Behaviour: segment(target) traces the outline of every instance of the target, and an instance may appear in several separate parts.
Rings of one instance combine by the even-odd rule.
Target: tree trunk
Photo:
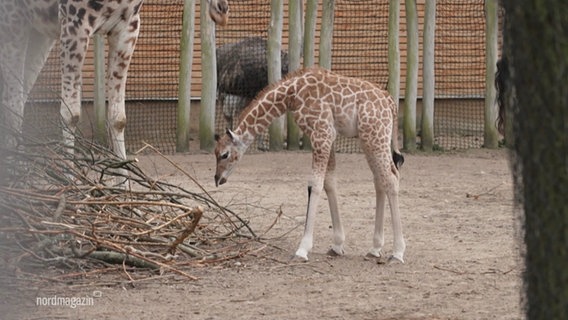
[[[407,59],[406,82],[403,119],[403,148],[409,151],[416,151],[416,110],[418,66],[418,17],[416,0],[405,0],[406,15],[407,35]]]
[[[497,114],[496,105],[496,91],[494,86],[498,51],[498,41],[497,37],[498,31],[498,7],[497,0],[486,0],[485,3],[486,29],[486,92],[485,101],[484,124],[484,147],[493,149],[498,147],[499,134],[496,125]]]
[[[104,35],[94,35],[94,67],[95,71],[94,92],[94,104],[95,126],[95,139],[102,145],[107,145],[107,137],[108,135],[106,127],[106,112],[105,67],[105,50]]]
[[[508,106],[508,111],[513,110],[513,129],[515,140],[513,161],[517,195],[524,212],[524,237],[527,249],[525,258],[526,270],[524,275],[527,304],[527,319],[568,319],[568,130],[568,91],[566,87],[568,80],[568,7],[564,0],[544,1],[528,0],[504,1],[507,22],[504,37],[506,45],[505,53],[509,58],[512,84],[516,87],[517,106]]]
[[[289,1],[289,72],[293,72],[301,67],[301,57],[303,30],[302,23],[302,9],[303,1],[296,0],[296,1]],[[295,121],[292,112],[287,112],[287,146],[288,150],[298,150],[300,147],[300,130]]]
[[[315,41],[316,25],[318,4],[318,0],[307,0],[306,7],[304,29],[304,40],[303,57],[304,67],[309,67],[314,65],[315,61]],[[306,135],[302,135],[302,145],[304,150],[311,150],[311,143],[310,138]]]
[[[283,26],[283,0],[271,0],[271,13],[270,26],[268,32],[268,82],[271,83],[278,82],[281,78],[281,49]],[[283,149],[284,143],[284,116],[283,116],[274,120],[274,121],[269,128],[269,146],[271,151],[279,151]]]
[[[332,42],[333,34],[334,14],[334,10],[335,0],[324,0],[323,3],[321,23],[320,39],[319,54],[319,65],[324,68],[331,70],[332,64]]]
[[[201,36],[202,48],[201,54],[202,58],[202,88],[200,114],[199,134],[200,146],[201,150],[211,151],[214,147],[215,143],[214,137],[215,123],[215,111],[217,83],[216,58],[215,35],[215,24],[208,16],[208,11],[204,9],[208,7],[207,0],[201,0],[201,12],[200,21],[201,27],[200,32]]]
[[[190,124],[191,98],[191,86],[192,68],[194,41],[195,9],[195,0],[184,0],[184,8],[182,28],[182,33],[180,47],[180,62],[179,81],[178,98],[176,140],[176,152],[185,152],[189,151],[189,144],[190,138],[189,134]]]
[[[421,149],[425,151],[432,151],[434,144],[434,113],[435,91],[435,37],[436,15],[436,0],[430,0],[425,3],[424,27],[423,44],[423,104],[421,122]]]
[[[400,88],[400,60],[399,37],[400,9],[400,0],[389,0],[389,16],[388,39],[388,68],[389,74],[388,78],[387,89],[397,105],[399,104]],[[398,123],[398,119],[394,120]],[[398,126],[396,126],[396,130],[398,130]],[[398,140],[395,144],[398,145]]]

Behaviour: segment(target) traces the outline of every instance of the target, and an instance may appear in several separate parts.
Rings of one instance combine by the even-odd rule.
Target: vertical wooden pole
[[[324,68],[331,69],[332,65],[332,42],[333,34],[334,12],[334,0],[323,0],[323,6],[320,38],[319,55],[319,65]]]
[[[406,83],[404,105],[403,132],[403,148],[410,151],[416,150],[416,110],[417,88],[417,80],[419,63],[418,60],[418,21],[416,0],[405,0],[407,32],[407,44]]]
[[[497,0],[485,0],[486,32],[486,90],[485,101],[484,124],[484,147],[489,148],[497,148],[498,146],[499,135],[496,125],[497,114],[496,99],[495,78],[498,47],[498,7]]]
[[[387,89],[394,100],[398,105],[400,98],[399,99],[400,90],[400,60],[399,37],[400,4],[400,0],[389,0],[389,20],[388,43],[388,69],[389,73]],[[398,119],[396,119],[397,123]]]
[[[95,72],[94,77],[95,77],[94,88],[94,105],[95,127],[95,139],[101,144],[106,145],[107,141],[106,118],[106,109],[105,86],[105,53],[104,36],[95,34],[93,43],[94,47],[94,68]]]
[[[304,67],[309,67],[314,65],[315,61],[315,40],[316,24],[317,16],[318,0],[307,0],[305,16],[304,31],[304,38],[303,57]]]
[[[289,61],[289,72],[292,72],[300,68],[301,64],[302,36],[302,9],[303,1],[294,0],[289,2],[289,55],[288,53]],[[300,131],[293,117],[292,113],[288,112],[287,115],[287,148],[290,150],[298,150],[300,147]]]
[[[434,59],[435,55],[435,37],[436,15],[436,0],[426,0],[425,5],[424,30],[423,43],[423,100],[421,130],[421,149],[427,151],[432,151],[434,144],[434,113],[435,91],[435,71],[434,67],[435,63]]]
[[[304,57],[304,67],[309,67],[314,65],[315,61],[315,39],[316,25],[318,4],[318,0],[307,0],[306,11],[305,15],[304,44],[304,51],[303,49]],[[310,139],[307,135],[303,135],[302,140],[302,145],[304,150],[311,150],[311,143]]]
[[[215,24],[208,16],[208,9],[209,4],[207,0],[201,0],[200,27],[201,43],[202,49],[201,53],[202,63],[202,86],[199,129],[200,149],[210,151],[214,148],[214,131],[217,78],[216,65],[215,28]]]
[[[268,32],[268,78],[270,84],[278,81],[281,79],[281,47],[283,23],[283,0],[271,0],[271,15],[270,24]],[[284,143],[283,139],[284,121],[284,116],[274,119],[274,122],[270,125],[269,129],[270,151],[278,151],[283,149]]]
[[[180,63],[178,96],[177,117],[176,142],[176,152],[185,152],[189,151],[189,142],[190,138],[189,134],[190,124],[191,98],[191,83],[194,39],[195,11],[195,0],[184,0],[184,7],[180,47]]]

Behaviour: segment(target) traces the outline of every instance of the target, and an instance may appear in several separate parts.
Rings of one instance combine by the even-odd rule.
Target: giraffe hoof
[[[340,256],[344,255],[344,250],[342,246],[338,246],[332,245],[330,249],[327,251],[327,255],[330,256]]]
[[[382,250],[380,249],[371,249],[366,255],[367,258],[375,258],[375,259],[383,257]]]
[[[399,264],[404,264],[404,258],[403,260],[402,256],[395,255],[391,255],[388,259],[388,263],[391,264],[396,264],[401,263]]]
[[[296,252],[294,257],[293,258],[299,259],[305,262],[307,262],[309,260],[307,254],[308,252],[304,249],[298,249]]]

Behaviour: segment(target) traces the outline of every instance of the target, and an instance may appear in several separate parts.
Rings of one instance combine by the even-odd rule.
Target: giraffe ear
[[[241,141],[238,135],[231,131],[232,130],[226,129],[226,133],[229,137],[234,145],[238,145],[241,144]]]
[[[226,132],[226,134],[229,136],[232,141],[234,141],[236,137],[234,133],[229,129],[227,127]]]

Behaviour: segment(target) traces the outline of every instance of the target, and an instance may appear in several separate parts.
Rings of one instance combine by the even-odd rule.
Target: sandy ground
[[[269,232],[263,235],[265,248],[253,254],[217,265],[188,270],[200,280],[190,281],[159,277],[131,284],[105,285],[98,280],[80,286],[60,284],[40,285],[29,283],[19,289],[3,288],[1,319],[327,319],[523,319],[520,297],[522,267],[520,263],[518,233],[512,210],[512,183],[505,151],[471,150],[463,153],[427,155],[407,155],[401,182],[400,206],[407,246],[404,264],[381,264],[363,257],[371,245],[374,216],[374,190],[369,170],[362,154],[338,154],[339,203],[346,233],[346,255],[339,257],[329,257],[325,254],[331,242],[331,224],[326,201],[321,202],[316,223],[314,248],[307,263],[289,260],[300,240],[307,200],[306,183],[310,173],[311,154],[286,152],[247,155],[225,185],[216,189],[213,182],[214,156],[203,154],[177,155],[170,158],[195,176],[220,201],[250,220],[253,228],[260,234],[269,228],[281,207],[283,215]],[[156,156],[141,156],[141,164],[152,174],[177,184],[187,183],[187,178]],[[37,297],[90,297],[89,306],[37,306]],[[386,227],[387,253],[393,248],[390,220],[387,216]]]

